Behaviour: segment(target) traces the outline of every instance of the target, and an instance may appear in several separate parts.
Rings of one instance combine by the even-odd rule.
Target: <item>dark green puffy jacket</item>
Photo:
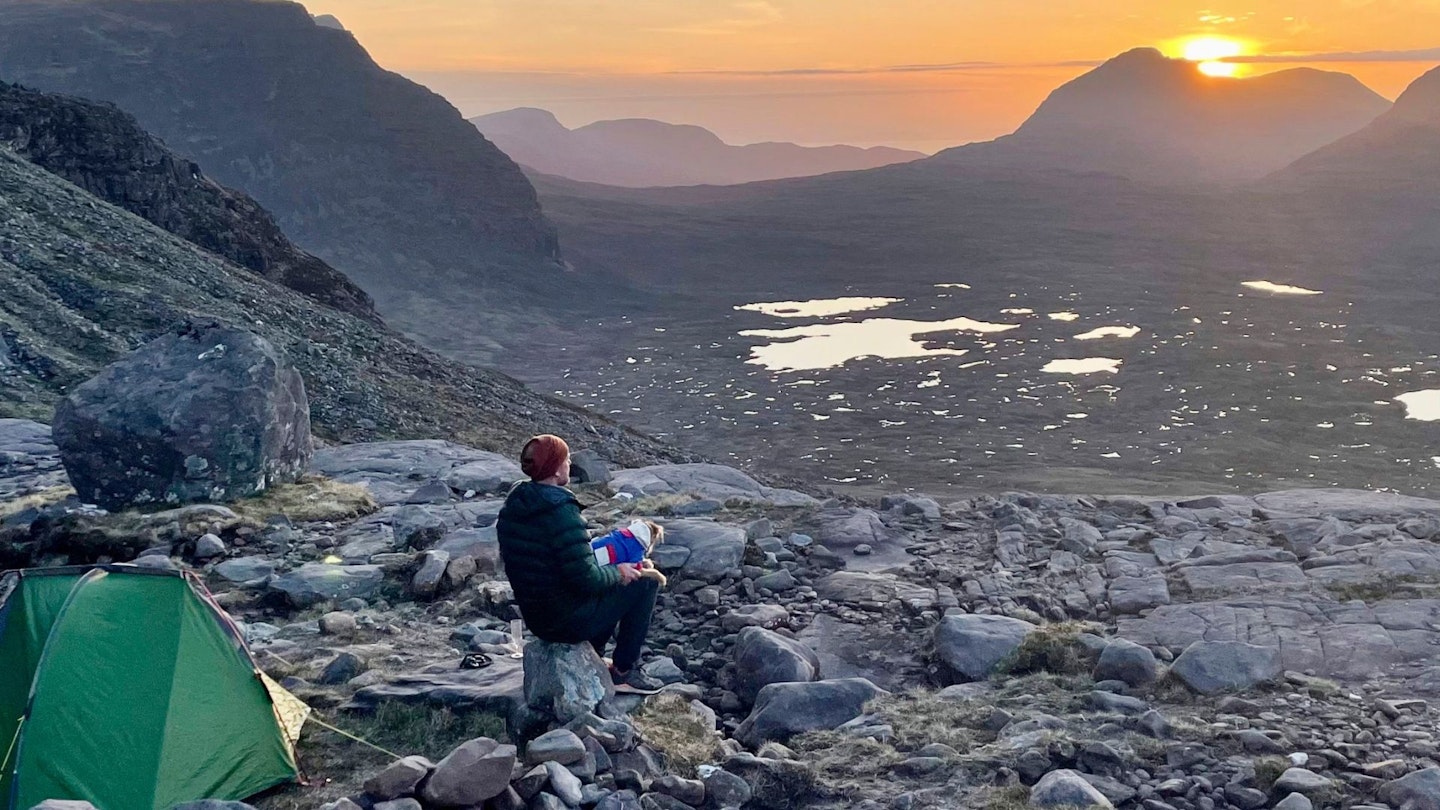
[[[532,633],[545,640],[578,643],[574,618],[578,610],[621,582],[616,567],[599,565],[594,556],[579,503],[569,491],[562,487],[523,481],[512,488],[498,517],[497,532],[501,556],[523,618]]]

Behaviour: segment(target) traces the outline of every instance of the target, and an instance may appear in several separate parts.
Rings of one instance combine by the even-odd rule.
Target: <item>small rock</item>
[[[355,617],[349,613],[341,611],[334,611],[323,615],[319,621],[320,630],[323,634],[342,637],[351,637],[357,632],[358,626]]]
[[[315,683],[332,686],[344,684],[357,677],[365,671],[365,664],[363,660],[351,652],[342,652],[335,656],[315,679]]]
[[[1159,673],[1159,665],[1153,654],[1148,648],[1125,639],[1113,639],[1101,653],[1093,673],[1093,678],[1098,681],[1112,679],[1119,680],[1130,686],[1143,687],[1155,682]]]
[[[586,754],[586,747],[578,735],[568,729],[556,729],[534,739],[526,746],[524,760],[527,765],[537,765],[549,761],[554,761],[562,765],[570,765],[580,762]]]
[[[685,804],[698,807],[704,803],[706,796],[706,785],[702,781],[682,778],[674,775],[667,775],[653,781],[651,785],[651,790],[666,794],[677,799]]]
[[[1313,805],[1310,799],[1300,793],[1292,793],[1274,805],[1274,810],[1313,810]]]
[[[749,784],[741,777],[724,770],[716,770],[703,777],[703,783],[710,805],[718,810],[737,810],[747,804],[751,798],[751,790]]]
[[[1112,802],[1074,770],[1063,769],[1048,772],[1031,789],[1030,804],[1035,807],[1045,808],[1056,807],[1079,807],[1088,808],[1097,807],[1103,810],[1113,810]]]
[[[411,580],[410,589],[416,596],[423,598],[430,598],[435,596],[439,590],[442,579],[450,562],[450,554],[443,550],[433,549],[424,552],[421,558],[421,564]]]
[[[422,796],[426,803],[446,807],[468,807],[476,805],[503,792],[508,785],[516,757],[515,746],[500,744],[490,738],[477,738],[462,744],[438,763],[423,789]]]
[[[212,533],[207,533],[199,538],[196,542],[194,556],[196,560],[208,560],[225,554],[227,549],[221,538]]]
[[[583,786],[581,780],[572,773],[564,766],[556,762],[543,763],[550,780],[550,789],[567,805],[571,807],[580,807]]]
[[[1332,784],[1330,780],[1303,768],[1293,767],[1283,772],[1272,787],[1272,791],[1279,794],[1292,793],[1298,793],[1308,796],[1312,796],[1329,790]]]

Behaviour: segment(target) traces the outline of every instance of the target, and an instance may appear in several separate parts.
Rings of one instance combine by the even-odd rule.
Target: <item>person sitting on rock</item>
[[[570,455],[568,446],[560,437],[545,434],[530,439],[521,450],[521,470],[530,478],[513,486],[498,517],[497,530],[501,556],[521,614],[531,632],[540,639],[556,643],[590,643],[601,656],[613,635],[615,644],[611,674],[616,684],[649,691],[659,687],[636,667],[651,621],[659,586],[656,580],[643,577],[639,566],[630,563],[600,566],[593,549],[579,502],[565,486],[569,483]]]

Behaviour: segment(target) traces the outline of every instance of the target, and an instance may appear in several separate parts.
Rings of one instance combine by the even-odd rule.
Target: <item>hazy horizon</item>
[[[620,10],[558,0],[521,5],[496,2],[475,5],[453,0],[406,4],[393,0],[309,0],[311,13],[336,15],[382,65],[430,86],[470,117],[520,107],[546,108],[570,128],[615,118],[647,118],[706,127],[731,144],[783,141],[812,145],[892,146],[929,152],[1010,133],[1058,86],[1127,49],[1150,46],[1181,57],[1196,37],[1231,42],[1236,75],[1256,75],[1297,66],[1345,72],[1392,100],[1415,78],[1440,62],[1440,44],[1430,32],[1440,29],[1440,4],[1426,0],[1324,0],[1299,8],[1274,0],[1228,9],[1196,9],[1192,4],[1075,0],[1058,9],[1023,2],[995,8],[944,8],[917,0],[898,0],[879,10],[854,0],[820,4],[798,0],[741,0],[711,5],[635,2]]]

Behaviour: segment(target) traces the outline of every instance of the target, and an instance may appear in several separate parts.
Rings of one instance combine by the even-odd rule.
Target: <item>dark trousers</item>
[[[601,656],[613,635],[615,642],[613,665],[621,672],[629,672],[638,661],[649,630],[659,588],[657,580],[644,578],[627,585],[618,586],[581,606],[575,615],[575,636],[589,641]]]

